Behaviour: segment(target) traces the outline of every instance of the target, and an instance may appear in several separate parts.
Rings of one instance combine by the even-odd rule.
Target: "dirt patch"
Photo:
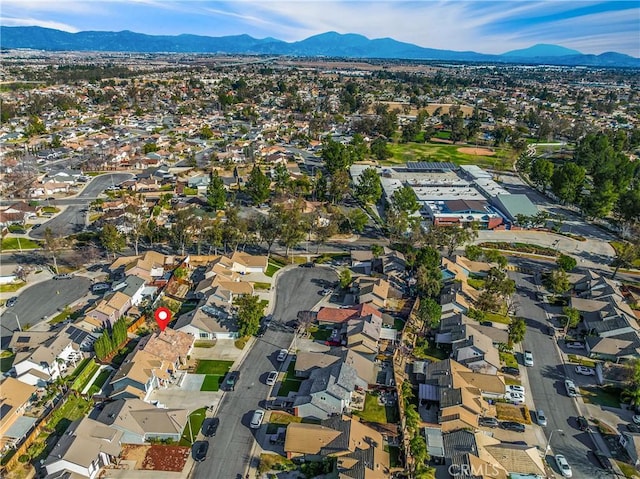
[[[495,152],[491,150],[486,148],[470,147],[462,147],[457,149],[457,151],[463,154],[473,155],[480,156],[491,156],[495,155]]]
[[[178,472],[182,472],[190,452],[190,448],[182,446],[152,445],[123,445],[122,460],[136,461],[135,470],[148,470]]]

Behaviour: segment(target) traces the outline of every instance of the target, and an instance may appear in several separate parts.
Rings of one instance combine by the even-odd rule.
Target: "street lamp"
[[[5,313],[10,313],[14,315],[15,316],[19,331],[23,332],[20,324],[18,315],[14,312],[9,310],[6,310]]]
[[[547,454],[550,448],[551,438],[552,440],[553,433],[557,431],[561,433],[563,433],[565,432],[561,429],[555,429],[553,430],[552,430],[547,442],[545,449],[545,455]]]

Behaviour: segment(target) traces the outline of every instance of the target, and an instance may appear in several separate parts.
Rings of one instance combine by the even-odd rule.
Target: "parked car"
[[[96,293],[109,290],[111,287],[108,283],[101,282],[97,283],[96,283],[91,286],[91,292]]]
[[[265,412],[265,411],[261,409],[257,409],[254,413],[251,420],[250,427],[253,429],[258,429],[261,425],[264,418]]]
[[[282,362],[286,359],[288,354],[288,350],[286,349],[281,349],[278,354],[277,356],[277,360],[278,362]]]
[[[240,372],[238,371],[232,371],[227,374],[227,377],[225,383],[227,387],[227,389],[232,390],[234,390],[237,382],[240,376]]]
[[[517,405],[524,404],[525,400],[525,398],[523,394],[516,392],[507,392],[505,395],[505,399],[509,402]]]
[[[311,268],[315,267],[315,263],[311,262],[307,262],[300,265],[300,267],[307,268]]]
[[[325,289],[324,289],[319,293],[324,296],[325,296],[333,294],[333,289],[327,288]]]
[[[207,441],[199,441],[194,444],[193,449],[193,457],[196,462],[201,462],[205,460],[208,450],[209,445]]]
[[[570,397],[577,397],[578,395],[578,391],[573,381],[569,379],[566,379],[564,383],[567,394]]]
[[[525,432],[525,426],[522,424],[517,422],[511,421],[504,421],[500,423],[501,428],[512,431],[517,432],[521,432],[521,433]]]
[[[577,374],[585,375],[588,376],[595,375],[595,370],[592,368],[587,367],[583,366],[576,366],[575,370]]]
[[[479,425],[481,426],[494,428],[500,426],[499,422],[496,418],[490,417],[480,417],[479,420]]]
[[[12,307],[17,303],[18,299],[19,298],[15,296],[8,299],[5,304],[6,307]]]
[[[69,273],[65,273],[63,274],[57,274],[53,276],[53,279],[56,280],[69,279],[73,278],[73,275]]]
[[[632,422],[638,425],[640,425],[640,415],[634,415],[632,418]]]
[[[533,355],[531,351],[525,351],[524,354],[524,365],[530,367],[534,366],[534,364]]]
[[[41,225],[40,223],[36,223],[38,224],[34,224],[32,227],[32,230],[40,227]]]
[[[209,437],[215,436],[219,425],[219,419],[217,418],[212,418],[208,420],[207,421],[203,427],[203,432],[204,436]]]
[[[608,471],[612,471],[613,469],[612,463],[606,455],[599,451],[594,451],[594,454],[598,462],[602,468]]]
[[[501,370],[503,373],[518,377],[520,374],[519,368],[515,367],[504,366],[506,367],[502,367]]]
[[[572,476],[572,471],[566,459],[563,455],[559,454],[555,456],[555,460],[558,467],[562,475],[563,476],[569,478],[573,477]]]
[[[489,321],[480,321],[480,325],[492,327],[493,326],[493,322]]]
[[[578,416],[576,420],[578,429],[582,431],[588,431],[589,429],[589,425],[587,419],[583,416]]]
[[[278,371],[274,371],[276,370],[270,372],[266,380],[266,384],[271,386],[275,385],[276,382],[278,377]]]
[[[574,349],[585,349],[585,345],[583,343],[579,342],[568,342],[564,344],[567,348]]]
[[[536,416],[537,424],[543,427],[547,427],[547,419],[545,414],[543,410],[539,409],[538,411],[537,409]]]
[[[523,395],[525,394],[525,389],[523,386],[519,385],[507,385],[505,388],[507,392],[515,392],[519,393]]]

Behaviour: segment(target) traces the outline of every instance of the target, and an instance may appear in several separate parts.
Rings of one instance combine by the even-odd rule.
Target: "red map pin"
[[[162,333],[166,328],[171,319],[171,312],[168,308],[164,307],[160,307],[155,311],[154,315],[157,323]]]

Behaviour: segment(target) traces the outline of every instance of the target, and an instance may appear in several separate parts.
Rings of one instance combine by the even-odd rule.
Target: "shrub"
[[[31,459],[29,455],[27,454],[23,454],[18,457],[18,461],[23,464],[29,462],[30,458]]]

